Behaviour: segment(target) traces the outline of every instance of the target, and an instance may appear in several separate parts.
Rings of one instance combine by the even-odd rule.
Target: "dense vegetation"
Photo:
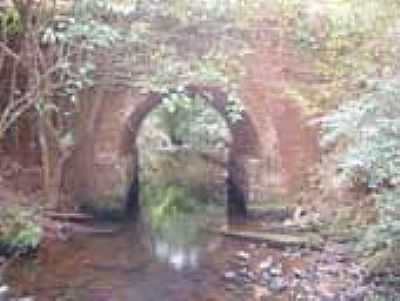
[[[323,133],[321,141],[329,154],[335,153],[337,168],[336,178],[368,198],[372,197],[377,211],[376,222],[356,230],[363,250],[372,255],[379,250],[387,250],[391,259],[399,258],[400,232],[399,216],[400,212],[400,140],[399,27],[400,2],[393,0],[352,0],[322,1],[313,0],[237,1],[149,0],[105,1],[83,0],[58,3],[58,1],[36,1],[32,6],[30,1],[14,0],[11,7],[0,10],[0,68],[1,72],[0,143],[18,147],[15,138],[22,123],[28,123],[34,133],[32,143],[39,149],[46,202],[44,206],[54,208],[59,204],[61,180],[65,163],[83,138],[76,130],[80,115],[88,107],[96,107],[96,103],[83,103],[80,94],[88,89],[108,91],[118,87],[132,87],[144,93],[156,92],[165,95],[164,104],[156,113],[153,122],[170,145],[185,145],[198,151],[227,144],[227,123],[240,119],[241,110],[239,82],[246,70],[240,60],[258,44],[252,33],[264,19],[264,11],[272,11],[276,16],[274,23],[280,30],[282,39],[287,40],[310,64],[317,79],[311,84],[301,80],[287,82],[287,95],[299,103],[311,114],[317,112],[324,117],[317,119]],[[21,216],[7,211],[1,220],[0,245],[5,238],[13,246],[35,247],[41,230],[29,221],[17,235],[13,234],[20,224]],[[230,121],[215,117],[207,105],[207,99],[187,97],[186,88],[191,85],[221,87],[229,96]],[[162,215],[162,210],[174,210],[171,199],[180,202],[187,196],[168,197],[175,192],[170,188],[164,202],[158,203],[152,219]],[[15,225],[9,225],[9,219],[15,219]],[[192,210],[189,202],[183,208]]]
[[[398,246],[400,241],[398,220],[399,208],[399,159],[398,146],[399,120],[398,49],[398,28],[399,22],[398,1],[375,1],[338,1],[327,4],[317,4],[313,1],[282,1],[282,7],[285,11],[286,29],[300,49],[313,57],[315,68],[321,79],[318,83],[310,87],[295,83],[290,87],[290,93],[300,102],[313,111],[321,111],[325,113],[319,120],[323,134],[320,144],[336,157],[337,171],[335,176],[343,187],[350,187],[365,199],[359,213],[361,217],[371,206],[370,199],[374,200],[376,214],[372,221],[365,216],[361,226],[355,220],[351,230],[356,236],[360,250],[370,255],[375,254],[376,260],[369,261],[373,273],[380,273],[382,268],[397,265],[399,257]]]

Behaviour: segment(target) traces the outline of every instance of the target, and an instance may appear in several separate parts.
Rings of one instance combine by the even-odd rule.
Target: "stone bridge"
[[[307,127],[307,119],[298,105],[287,97],[286,90],[288,77],[304,69],[304,63],[291,53],[282,53],[282,47],[263,48],[245,60],[248,71],[241,84],[241,97],[243,101],[244,110],[242,120],[230,124],[225,108],[227,97],[218,87],[187,87],[187,93],[212,95],[208,103],[226,119],[231,132],[232,140],[228,162],[227,190],[228,194],[228,215],[232,217],[245,214],[247,201],[267,201],[272,197],[286,195],[294,191],[299,178],[302,178],[307,167],[318,158],[319,151],[317,147],[315,130]],[[126,208],[134,213],[139,208],[138,195],[139,190],[138,171],[138,151],[136,140],[141,124],[148,114],[162,102],[163,96],[158,94],[143,95],[128,89],[121,89],[111,92],[88,91],[82,95],[83,103],[87,103],[87,114],[83,114],[77,132],[80,136],[80,143],[74,157],[71,176],[74,194],[74,200],[86,206],[98,205],[109,208]]]

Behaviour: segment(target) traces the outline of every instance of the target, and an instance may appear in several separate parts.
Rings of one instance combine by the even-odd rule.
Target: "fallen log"
[[[319,249],[322,246],[323,242],[322,238],[317,235],[313,234],[304,234],[304,233],[297,235],[281,234],[261,232],[247,231],[226,229],[228,228],[224,227],[213,231],[219,234],[226,236],[240,239],[244,239],[262,242],[266,243],[270,246],[280,248],[297,246],[298,247],[307,247]]]
[[[99,228],[95,226],[85,226],[74,223],[62,223],[61,225],[61,229],[64,233],[73,234],[91,234],[95,235],[97,234],[102,235],[106,235],[115,234],[117,230],[110,228]]]
[[[82,213],[65,213],[49,212],[45,212],[44,215],[46,217],[55,220],[62,221],[79,222],[83,222],[90,221],[94,219],[94,217],[90,215]]]
[[[55,239],[64,240],[62,241],[68,240],[70,236],[75,234],[94,235],[110,235],[115,233],[117,229],[111,228],[107,228],[99,227],[95,225],[67,221],[63,221],[55,220],[48,217],[41,219],[40,223],[44,230],[44,236],[50,240]]]

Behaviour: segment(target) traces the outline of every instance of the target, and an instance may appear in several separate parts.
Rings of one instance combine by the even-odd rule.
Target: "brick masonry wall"
[[[229,172],[238,186],[245,192],[249,200],[267,201],[271,196],[291,194],[309,166],[319,158],[316,130],[307,126],[308,121],[301,107],[288,98],[286,90],[289,77],[307,68],[305,62],[287,46],[277,45],[269,46],[263,43],[258,50],[244,59],[243,63],[247,66],[248,72],[242,81],[241,90],[245,114],[240,122],[231,126],[233,141],[231,151]],[[103,101],[96,123],[92,138],[87,141],[93,144],[91,156],[84,157],[92,162],[86,164],[86,172],[76,176],[75,198],[78,202],[103,200],[120,205],[137,173],[137,165],[138,150],[135,143],[142,121],[162,101],[158,95],[140,95],[130,90],[102,94]],[[211,105],[224,116],[225,99],[223,94],[214,88],[209,91],[215,96]],[[197,92],[211,88],[197,88]],[[83,156],[78,150],[76,157]],[[88,93],[87,98],[95,97]]]

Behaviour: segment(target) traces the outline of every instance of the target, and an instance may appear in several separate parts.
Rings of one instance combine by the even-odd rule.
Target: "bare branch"
[[[16,61],[21,62],[22,60],[20,56],[6,45],[5,43],[0,41],[0,49],[2,49],[6,55],[13,57]]]

